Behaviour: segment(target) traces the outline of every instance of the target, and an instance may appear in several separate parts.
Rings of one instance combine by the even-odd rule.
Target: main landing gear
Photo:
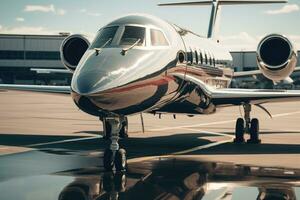
[[[244,118],[238,118],[236,122],[235,135],[234,143],[243,143],[245,142],[244,135],[246,133],[250,134],[250,138],[251,139],[247,140],[247,143],[257,144],[261,143],[261,140],[259,138],[259,122],[257,118],[255,118],[251,119],[250,116],[251,108],[251,104],[247,104],[249,103],[243,105],[244,111]]]
[[[114,167],[116,171],[123,171],[126,169],[127,163],[126,152],[125,150],[120,148],[118,142],[120,138],[120,134],[123,128],[124,128],[124,124],[125,118],[119,117],[108,117],[103,120],[104,124],[109,124],[110,129],[111,127],[109,134],[110,132],[109,140],[110,138],[110,147],[105,150],[103,160],[103,164],[106,171],[112,171]],[[126,122],[127,124],[127,119]]]

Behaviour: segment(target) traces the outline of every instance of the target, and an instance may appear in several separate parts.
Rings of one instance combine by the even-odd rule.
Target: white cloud
[[[286,5],[279,9],[275,10],[269,10],[264,13],[271,15],[284,14],[295,12],[300,10],[299,6],[296,4],[288,4],[290,5]]]
[[[100,13],[95,13],[89,12],[91,13],[87,13],[87,15],[97,17],[101,15]]]
[[[225,47],[229,50],[232,51],[255,51],[257,48],[258,43],[262,40],[262,38],[266,36],[267,35],[263,35],[255,36],[251,35],[246,32],[241,32],[234,35],[224,36],[219,36],[219,40],[221,45]],[[293,44],[295,45],[296,49],[300,48],[300,35],[286,35],[288,39],[290,39]]]
[[[0,32],[2,28],[2,25],[0,25]]]
[[[40,35],[44,35],[57,34],[60,32],[67,32],[69,31],[65,31],[53,30],[49,29],[42,26],[34,27],[36,26],[27,26],[9,27],[2,27],[1,25],[0,29],[0,33],[11,34],[27,34]]]
[[[224,46],[230,50],[238,51],[239,50],[255,50],[258,43],[260,39],[260,37],[256,37],[252,36],[246,32],[240,32],[235,35],[225,36],[219,36],[220,44]]]
[[[16,21],[20,22],[24,22],[25,20],[25,19],[21,17],[18,17],[17,16]]]
[[[84,8],[79,10],[80,13],[84,13],[89,16],[98,17],[102,15],[101,13],[95,12],[91,12]]]
[[[24,9],[25,12],[38,12],[53,13],[59,15],[65,15],[66,11],[67,10],[62,9],[58,9],[52,4],[48,5],[26,5]]]
[[[66,10],[62,9],[57,9],[56,13],[57,15],[61,15],[61,16],[66,14]]]
[[[87,11],[87,9],[80,9],[79,12],[84,13],[88,12]]]
[[[24,11],[29,12],[55,12],[55,8],[53,4],[49,5],[26,5],[24,9]]]

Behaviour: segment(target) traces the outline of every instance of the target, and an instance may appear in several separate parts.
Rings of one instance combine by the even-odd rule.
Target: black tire
[[[102,181],[103,181],[103,190],[108,193],[109,193],[115,190],[114,177],[114,176],[113,172],[108,172],[110,173],[104,173]]]
[[[244,138],[244,119],[240,118],[238,118],[236,122],[235,133],[235,137],[234,142],[237,143],[243,143],[245,141]]]
[[[126,190],[126,186],[127,180],[126,176],[124,172],[117,172],[115,175],[114,180],[115,186],[115,190],[118,192],[124,192]]]
[[[128,121],[126,116],[124,123],[123,121],[122,126],[122,127],[120,131],[119,136],[121,138],[128,138]]]
[[[259,120],[257,118],[253,118],[251,121],[250,132],[250,139],[246,142],[250,143],[257,144],[261,142],[259,138]]]
[[[127,164],[126,151],[124,149],[120,149],[116,152],[115,159],[115,165],[116,171],[125,171],[127,166]]]
[[[112,170],[114,165],[113,154],[112,150],[108,149],[106,149],[104,153],[103,162],[104,169],[107,171],[111,171]]]

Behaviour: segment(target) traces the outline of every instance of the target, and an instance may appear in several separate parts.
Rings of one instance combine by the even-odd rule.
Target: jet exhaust
[[[80,60],[88,48],[90,44],[90,42],[82,35],[75,34],[77,35],[72,35],[64,39],[61,46],[60,51],[62,62],[65,66],[68,69],[72,72],[75,71],[76,68]]]
[[[290,76],[290,75],[294,70],[296,66],[297,62],[297,53],[289,39],[282,35],[277,34],[269,35],[262,39],[258,46],[257,51],[257,60],[259,68],[262,72],[264,76],[271,80],[276,81],[280,81]]]

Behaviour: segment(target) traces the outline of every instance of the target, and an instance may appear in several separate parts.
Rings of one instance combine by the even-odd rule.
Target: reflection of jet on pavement
[[[235,129],[235,143],[244,143],[244,133],[250,133],[249,143],[260,143],[259,132],[259,120],[250,116],[252,104],[269,113],[261,104],[272,102],[298,101],[300,97],[300,91],[234,89],[229,87],[231,80],[240,74],[235,74],[231,68],[232,64],[232,58],[229,52],[221,46],[214,36],[214,32],[219,10],[221,5],[283,3],[284,0],[250,0],[244,1],[214,0],[209,1],[163,4],[168,6],[189,5],[212,5],[212,9],[207,38],[199,36],[193,32],[152,16],[139,14],[125,16],[111,22],[99,30],[95,39],[91,44],[86,38],[80,35],[72,35],[65,39],[61,47],[61,53],[62,61],[73,74],[71,86],[39,86],[17,85],[0,85],[0,88],[47,92],[65,94],[71,94],[76,105],[86,113],[99,117],[103,123],[106,137],[110,139],[110,144],[104,153],[104,166],[107,171],[114,169],[121,171],[126,168],[126,151],[119,147],[119,138],[127,137],[127,116],[144,112],[156,114],[167,113],[193,115],[215,113],[220,107],[231,106],[244,106],[244,118],[237,118]],[[285,36],[278,34],[271,34],[262,39],[258,46],[257,59],[260,69],[259,73],[274,81],[280,81],[289,77],[296,67],[297,54],[291,41]]]
[[[77,177],[75,181],[64,188],[60,195],[60,200],[72,199],[76,200],[83,199],[87,200],[114,199],[142,199],[144,200],[157,199],[171,200],[176,199],[193,200],[208,199],[231,199],[238,193],[260,200],[275,199],[283,199],[296,200],[296,195],[292,183],[298,180],[300,171],[293,171],[286,169],[277,168],[249,167],[251,166],[236,165],[225,163],[202,163],[186,160],[168,159],[159,161],[149,162],[135,163],[130,166],[126,174],[122,172],[112,173],[105,173],[100,176],[92,175],[89,176],[72,174],[70,175]],[[82,174],[92,174],[87,170]],[[61,175],[68,175],[67,171]]]

